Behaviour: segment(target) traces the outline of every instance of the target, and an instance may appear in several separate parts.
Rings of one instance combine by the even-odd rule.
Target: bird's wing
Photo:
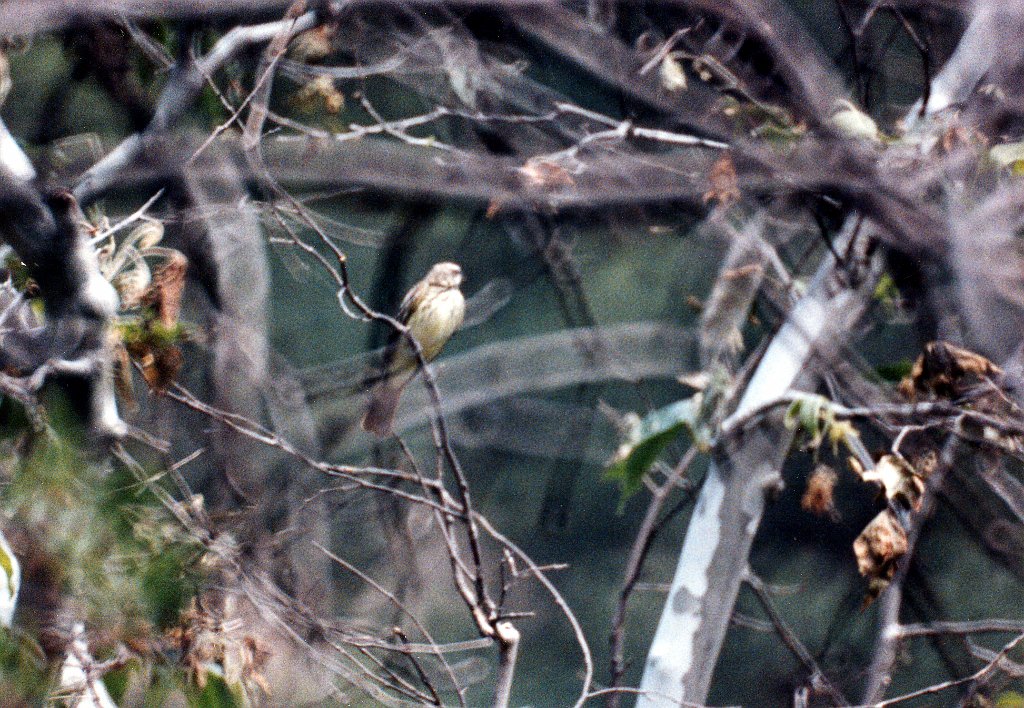
[[[431,286],[424,280],[423,279],[407,292],[400,305],[397,319],[404,324],[407,324],[410,316],[413,303],[421,300],[426,290]]]

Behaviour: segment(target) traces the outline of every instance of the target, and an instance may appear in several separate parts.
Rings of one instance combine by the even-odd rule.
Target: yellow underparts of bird
[[[429,362],[437,357],[449,339],[461,325],[465,314],[465,299],[459,288],[463,279],[461,268],[456,263],[442,262],[434,265],[424,278],[411,288],[402,301],[397,319],[408,328],[408,332],[418,343],[425,360]],[[406,335],[399,335],[385,350],[381,378],[371,389],[365,415],[362,420],[362,428],[383,438],[391,433],[401,395],[405,387],[416,375],[419,363],[414,350]]]

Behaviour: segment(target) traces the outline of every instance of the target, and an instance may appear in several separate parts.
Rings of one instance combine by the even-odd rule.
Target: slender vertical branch
[[[659,485],[652,492],[646,513],[632,545],[623,576],[622,584],[612,621],[612,630],[609,641],[611,646],[610,687],[614,688],[619,686],[626,669],[624,658],[625,621],[628,604],[649,552],[659,525],[658,517],[665,500],[676,487],[696,458],[698,452],[696,446],[691,446],[672,470],[671,474]],[[617,706],[622,694],[612,691],[607,697],[607,703],[610,708]]]
[[[496,635],[499,645],[499,661],[494,699],[493,704],[495,708],[507,708],[511,699],[512,686],[518,653],[520,638],[520,633],[511,622],[502,621],[495,624]]]

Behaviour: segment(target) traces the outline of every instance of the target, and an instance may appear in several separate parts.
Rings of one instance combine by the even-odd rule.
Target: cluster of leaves
[[[834,459],[839,459],[843,449],[849,452],[848,465],[861,481],[878,487],[885,506],[862,531],[852,546],[859,571],[869,582],[865,603],[873,601],[892,579],[899,559],[908,551],[907,533],[912,513],[920,510],[926,481],[936,467],[939,453],[933,448],[925,446],[908,459],[898,452],[887,453],[868,465],[856,426],[826,396],[800,393],[788,406],[783,421],[785,426],[800,433],[801,446],[817,459],[823,447],[828,446]],[[969,410],[1001,415],[1012,413],[1017,407],[1001,388],[1003,371],[983,356],[944,342],[929,342],[898,389],[909,400],[945,400]],[[622,442],[608,465],[607,476],[620,482],[624,500],[641,488],[645,476],[673,440],[686,430],[697,447],[706,452],[714,443],[714,418],[701,392],[654,411],[643,418],[632,414],[624,417]],[[839,477],[832,466],[819,462],[810,476],[800,505],[807,511],[839,520],[833,493]],[[977,434],[989,441],[1005,439],[1007,434],[986,428]],[[1005,445],[1017,445],[1016,439],[1006,439]]]
[[[0,644],[0,693],[29,699],[53,684],[43,679],[34,684],[25,677],[41,678],[53,670],[47,659],[63,659],[60,653],[51,656],[47,637],[63,631],[58,623],[72,617],[90,627],[90,648],[99,659],[121,655],[131,656],[114,674],[136,674],[132,681],[166,682],[169,675],[178,675],[177,685],[184,685],[184,672],[177,668],[172,655],[173,644],[167,633],[179,624],[182,613],[204,579],[200,560],[204,549],[162,505],[152,491],[153,480],[141,480],[126,466],[101,464],[84,455],[69,423],[57,423],[40,433],[27,428],[4,440],[5,470],[10,476],[0,502],[9,520],[6,530],[22,562],[23,578],[18,609],[17,634],[6,634]]]
[[[186,694],[192,704],[241,705],[241,697],[220,678],[200,681],[183,658],[182,641],[194,602],[207,571],[200,562],[206,549],[166,507],[170,496],[156,493],[162,478],[142,478],[142,467],[126,456],[122,465],[94,459],[60,391],[47,389],[46,421],[30,421],[14,401],[3,401],[0,447],[0,470],[4,483],[0,506],[7,521],[4,530],[22,564],[15,630],[0,633],[0,695],[42,702],[55,687],[55,663],[63,661],[61,637],[69,630],[64,625],[71,617],[88,627],[89,649],[106,666],[104,680],[115,699],[132,695],[171,700]],[[100,244],[96,251],[102,274],[116,287],[121,301],[120,317],[108,335],[119,365],[118,388],[124,406],[134,406],[132,360],[136,362],[149,388],[158,394],[173,382],[182,364],[180,345],[188,336],[179,316],[188,260],[178,251],[160,246],[164,225],[147,217],[118,244],[108,221],[101,216],[85,227]],[[19,259],[10,256],[4,264],[12,286],[29,300],[38,316],[46,316],[34,282]]]
[[[179,322],[181,302],[185,286],[188,260],[180,251],[159,246],[164,234],[164,227],[160,221],[148,217],[119,244],[111,236],[98,250],[101,272],[117,289],[121,302],[121,313],[113,341],[117,366],[117,388],[123,402],[130,410],[135,407],[131,376],[131,361],[137,363],[150,390],[158,394],[163,393],[175,380],[183,364],[183,358],[179,345],[188,338],[187,328]],[[94,231],[110,230],[104,216],[96,218],[100,225],[91,227]],[[159,265],[152,269],[148,260],[157,260]]]
[[[859,573],[868,579],[868,588],[865,598],[865,605],[873,601],[887,586],[894,576],[897,562],[908,550],[907,528],[910,511],[919,511],[927,473],[931,470],[924,466],[915,467],[901,455],[889,454],[884,456],[871,469],[863,469],[859,464],[851,460],[851,465],[863,481],[879,485],[888,503],[887,507],[873,518],[854,541],[853,547]]]
[[[921,455],[913,464],[897,452],[884,455],[872,463],[858,454],[859,433],[849,420],[839,418],[832,402],[821,396],[804,396],[795,401],[788,409],[785,420],[787,426],[800,430],[805,438],[805,444],[816,456],[826,439],[830,444],[833,458],[840,457],[840,443],[852,453],[847,460],[850,468],[863,482],[878,486],[887,506],[870,521],[853,543],[853,552],[860,574],[869,580],[864,604],[872,602],[888,584],[894,575],[897,561],[906,553],[908,547],[907,534],[911,512],[919,510],[927,476],[935,467],[935,454]],[[839,520],[833,494],[839,475],[828,465],[818,464],[809,477],[801,505],[806,511]]]
[[[661,456],[669,445],[685,432],[702,452],[707,452],[713,444],[713,415],[715,408],[709,401],[717,401],[716,397],[705,390],[651,412],[642,418],[632,413],[623,416],[620,425],[622,432],[622,441],[607,466],[606,477],[620,483],[622,503],[642,488],[644,477]]]
[[[830,444],[833,456],[838,456],[841,443],[850,449],[854,439],[859,438],[859,434],[850,421],[838,418],[831,401],[823,396],[808,395],[800,397],[789,406],[784,417],[784,425],[790,429],[797,429],[805,435],[805,447],[817,454],[826,439]]]

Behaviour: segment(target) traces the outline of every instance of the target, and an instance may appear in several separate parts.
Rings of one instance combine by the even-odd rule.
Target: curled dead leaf
[[[705,204],[712,201],[716,201],[723,206],[728,206],[739,200],[740,195],[736,170],[730,154],[726,151],[713,165],[708,176],[709,188],[704,194],[702,200]]]
[[[144,305],[153,306],[156,311],[158,319],[163,326],[169,329],[174,327],[178,320],[188,264],[187,258],[181,253],[174,251],[160,268],[154,273],[150,287],[143,295],[141,300]]]
[[[896,504],[898,508],[919,510],[924,489],[924,480],[910,464],[901,456],[889,454],[882,457],[873,468],[866,470],[860,469],[859,463],[856,470],[863,481],[880,484],[887,499]]]
[[[953,399],[958,398],[974,385],[1001,376],[1003,372],[999,367],[981,355],[943,341],[933,341],[925,345],[923,352],[914,363],[909,376],[902,381],[899,388],[901,393],[909,399],[914,400],[918,394],[929,394],[940,398]]]
[[[163,349],[157,350],[142,363],[143,371],[143,376],[147,384],[154,393],[163,394],[176,379],[183,364],[183,357],[180,349],[174,345]]]
[[[806,488],[801,500],[801,506],[804,510],[819,516],[827,516],[834,521],[838,520],[839,516],[834,500],[834,489],[838,481],[838,475],[832,468],[821,463],[816,467],[808,478]]]
[[[574,178],[563,165],[543,157],[535,157],[529,159],[518,171],[519,175],[525,186],[538,189],[553,190],[575,186]]]
[[[853,547],[860,574],[871,581],[865,603],[869,604],[885,587],[892,578],[895,571],[896,562],[906,553],[908,546],[906,532],[888,508],[877,515],[865,528],[854,542]]]

